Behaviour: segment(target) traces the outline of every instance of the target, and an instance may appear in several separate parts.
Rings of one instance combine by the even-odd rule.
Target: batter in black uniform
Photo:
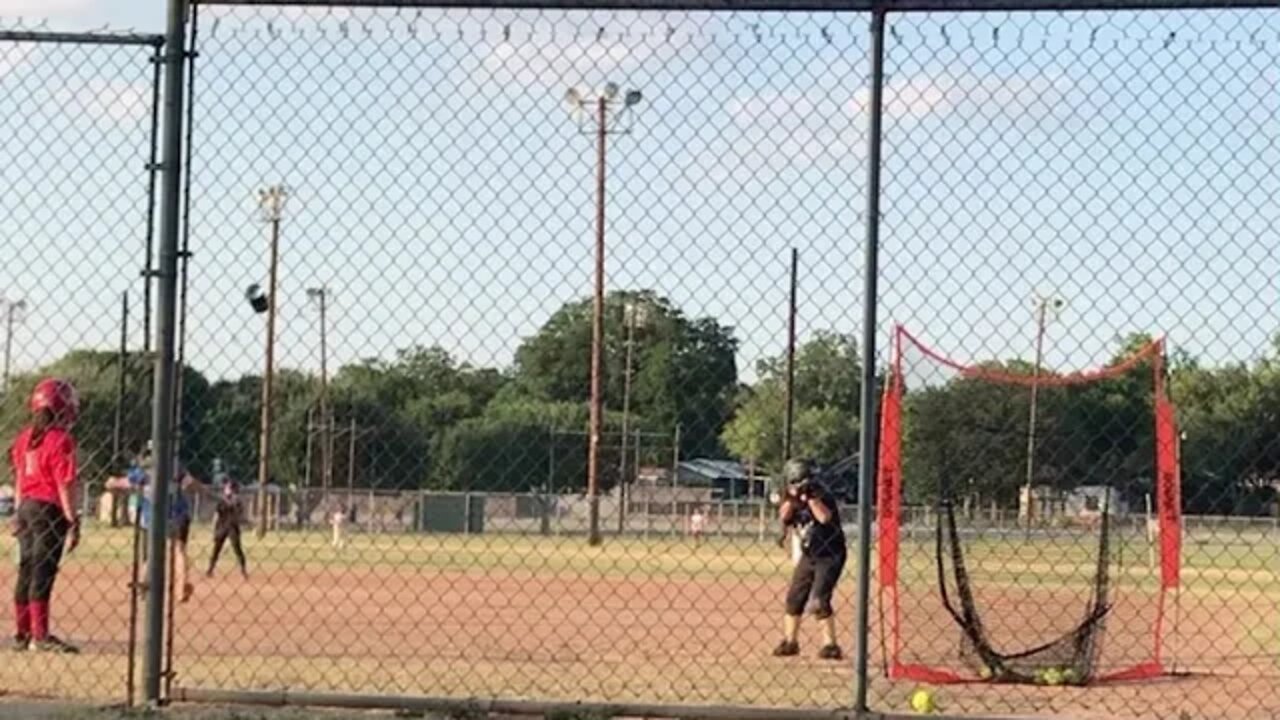
[[[785,601],[784,637],[773,653],[782,658],[799,654],[798,632],[800,621],[807,604],[821,625],[824,643],[818,654],[821,659],[840,660],[844,656],[836,639],[832,597],[847,560],[847,547],[836,500],[830,491],[812,477],[811,465],[808,461],[794,459],[788,460],[783,470],[788,492],[781,502],[780,517],[783,525],[799,538],[800,550]]]
[[[247,563],[241,542],[241,529],[242,507],[236,483],[224,480],[222,494],[215,509],[215,533],[213,550],[206,576],[211,578],[224,545],[229,540],[239,563],[242,576],[247,578]]]

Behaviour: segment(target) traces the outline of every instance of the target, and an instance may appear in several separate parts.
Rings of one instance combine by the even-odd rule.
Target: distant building
[[[677,464],[677,484],[686,487],[702,487],[710,489],[709,498],[715,500],[737,500],[766,497],[768,484],[768,477],[759,473],[750,476],[747,469],[740,463],[734,461],[709,459],[691,459]]]

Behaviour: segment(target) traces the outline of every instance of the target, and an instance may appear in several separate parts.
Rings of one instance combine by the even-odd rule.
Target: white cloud
[[[526,87],[548,87],[557,89],[574,85],[593,87],[608,81],[625,81],[632,72],[664,55],[675,54],[671,48],[663,49],[637,43],[631,44],[606,39],[601,41],[587,40],[557,43],[529,39],[524,41],[503,42],[495,46],[484,58],[481,71],[485,74],[477,80]]]
[[[790,165],[807,166],[822,162],[847,162],[850,157],[860,157],[864,152],[870,89],[863,87],[854,91],[819,88],[801,91],[759,93],[730,100],[725,109],[742,138],[732,141],[732,155],[746,167],[777,170]],[[1039,116],[1050,113],[1068,92],[1067,78],[1044,75],[1002,77],[977,75],[970,73],[940,73],[889,79],[884,87],[884,112],[887,121],[913,123],[954,114],[1015,117]]]
[[[140,120],[150,113],[151,90],[148,85],[122,81],[100,80],[92,80],[77,90],[66,91],[63,99],[70,104],[82,109],[85,115],[94,119],[120,123]]]
[[[1021,115],[1029,113],[1038,115],[1050,111],[1066,92],[1067,82],[1065,77],[1040,74],[1025,76],[997,76],[942,72],[909,76],[904,80],[889,80],[884,89],[884,112],[889,118],[915,120],[947,113],[977,111],[987,114]],[[865,113],[869,100],[869,89],[863,89],[853,99],[850,110],[856,113]]]

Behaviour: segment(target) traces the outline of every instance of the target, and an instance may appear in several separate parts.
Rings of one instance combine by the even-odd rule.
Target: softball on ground
[[[994,676],[994,672],[991,668],[987,666],[982,666],[979,671],[979,677],[983,680],[990,680]]]
[[[916,712],[922,714],[932,714],[937,711],[938,707],[934,695],[930,690],[924,689],[918,689],[911,694],[910,701],[910,707]]]
[[[1062,671],[1057,668],[1049,668],[1044,670],[1040,674],[1040,679],[1045,685],[1054,686],[1062,685],[1065,679]]]

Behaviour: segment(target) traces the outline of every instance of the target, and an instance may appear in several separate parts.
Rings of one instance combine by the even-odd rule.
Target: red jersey
[[[78,475],[75,440],[64,428],[49,428],[44,432],[37,445],[31,446],[33,429],[28,427],[19,434],[10,449],[10,459],[15,472],[17,488],[22,500],[37,500],[60,506],[59,487],[73,487]]]

